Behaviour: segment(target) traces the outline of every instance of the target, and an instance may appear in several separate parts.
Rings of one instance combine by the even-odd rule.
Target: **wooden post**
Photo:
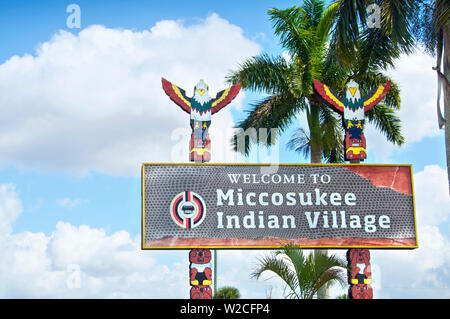
[[[371,286],[372,278],[371,274],[370,257],[370,253],[369,249],[363,249],[357,248],[355,249],[349,249],[347,252],[347,260],[349,269],[348,274],[348,281],[349,285],[348,294],[350,299],[373,299],[373,290]]]
[[[189,160],[193,162],[202,163],[209,162],[211,158],[211,142],[208,131],[211,124],[211,115],[216,113],[229,104],[238,94],[241,87],[241,83],[236,84],[227,89],[218,92],[215,97],[209,96],[209,87],[202,78],[195,86],[192,98],[188,97],[185,90],[163,78],[161,79],[163,89],[173,102],[190,115],[190,125],[192,130],[191,135],[189,153]],[[212,291],[210,285],[212,284],[211,255],[211,250],[198,248],[190,250],[189,254],[190,266],[190,283],[191,287],[190,294],[190,299],[212,299]],[[214,262],[216,266],[216,254],[215,254]],[[216,289],[216,283],[213,288]]]
[[[365,113],[382,101],[391,88],[391,82],[389,81],[379,86],[363,98],[358,85],[352,78],[346,85],[345,93],[341,98],[333,89],[328,87],[327,85],[316,80],[313,81],[313,90],[321,99],[323,103],[342,115],[343,124],[345,132],[344,146],[345,158],[348,162],[358,164],[367,157],[366,144],[364,133]],[[347,258],[350,269],[348,273],[348,281],[350,285],[349,292],[349,298],[354,299],[372,299],[371,275],[370,264],[370,253],[368,249],[349,249],[347,252]]]
[[[350,299],[373,299],[373,290],[371,286],[372,278],[371,274],[370,257],[370,253],[369,249],[361,249],[351,249],[347,250],[347,261],[349,269],[348,274],[348,282],[349,284],[348,295]],[[360,164],[360,159],[353,159],[349,162],[355,164]]]
[[[190,299],[212,299],[213,295],[211,287],[212,282],[211,255],[211,251],[208,249],[197,248],[190,250],[189,255],[190,266],[189,273],[191,289],[190,290]]]
[[[216,296],[218,288],[217,283],[217,251],[215,248],[214,253],[214,264],[213,269],[214,275],[213,273],[214,289],[214,296]]]

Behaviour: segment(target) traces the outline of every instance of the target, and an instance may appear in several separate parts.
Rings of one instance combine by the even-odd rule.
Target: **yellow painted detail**
[[[349,89],[353,97],[354,97],[355,93],[357,89],[356,87],[350,87]]]
[[[372,97],[365,101],[364,102],[364,106],[366,106],[370,104],[376,100],[382,93],[384,90],[384,86],[382,85],[380,85],[375,93]]]
[[[354,152],[352,153],[356,155],[361,153],[362,152],[366,154],[366,149],[362,147],[350,147],[346,150],[346,154],[347,153],[351,151],[352,151]]]
[[[372,282],[373,281],[369,278],[365,279],[364,280],[364,284],[371,284]]]
[[[325,92],[327,96],[333,100],[333,102],[334,102],[339,106],[343,108],[344,106],[344,104],[338,99],[334,96],[326,85],[323,85],[324,87]]]
[[[172,84],[172,88],[176,94],[185,104],[189,106],[189,108],[191,107],[191,103],[185,99],[183,95],[181,93],[179,89],[176,85]]]
[[[358,279],[351,279],[351,283],[354,284],[358,284]]]
[[[191,285],[192,285],[196,286],[199,285],[199,281],[197,280],[193,280],[192,282],[191,280]]]
[[[203,285],[211,285],[212,283],[212,281],[210,280],[203,280]]]
[[[193,153],[191,152],[196,152],[200,154],[201,155],[202,155],[206,152],[210,153],[210,150],[209,150],[205,148],[194,148],[189,152]]]
[[[231,88],[227,88],[224,92],[221,97],[212,103],[212,107],[214,107],[221,102],[226,98]]]

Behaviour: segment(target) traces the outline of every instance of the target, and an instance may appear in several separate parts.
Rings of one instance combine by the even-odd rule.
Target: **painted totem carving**
[[[347,252],[347,259],[349,270],[348,272],[349,294],[350,299],[373,299],[373,291],[371,286],[372,280],[371,268],[370,263],[370,253],[369,249],[349,249]]]
[[[345,138],[344,142],[345,158],[347,161],[352,160],[358,160],[362,161],[367,158],[366,141],[363,133],[365,120],[365,113],[371,109],[383,99],[389,91],[391,87],[391,82],[389,81],[381,85],[376,89],[369,93],[366,97],[362,97],[358,84],[353,80],[349,81],[346,86],[344,98],[339,97],[335,91],[319,81],[314,80],[313,87],[314,91],[321,99],[325,104],[341,114],[345,131]]]
[[[199,162],[206,162],[210,161],[211,155],[211,143],[208,131],[211,124],[211,116],[226,106],[236,97],[239,92],[241,87],[240,83],[221,91],[213,99],[209,94],[209,87],[202,79],[195,85],[193,97],[188,98],[184,90],[163,78],[162,79],[162,86],[167,95],[186,112],[190,114],[190,125],[192,130],[190,142],[190,161]]]
[[[189,253],[190,269],[190,285],[192,286],[190,292],[190,299],[212,299],[212,290],[210,286],[212,283],[212,276],[211,261],[212,257],[211,252],[209,249],[196,248],[198,249],[191,249]]]

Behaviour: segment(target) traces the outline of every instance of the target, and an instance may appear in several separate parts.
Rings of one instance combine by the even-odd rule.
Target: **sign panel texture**
[[[157,164],[146,163],[142,168],[142,249],[199,248],[277,248],[289,242],[307,248],[417,248],[411,165],[325,164],[321,165],[281,164],[276,166],[253,164]]]

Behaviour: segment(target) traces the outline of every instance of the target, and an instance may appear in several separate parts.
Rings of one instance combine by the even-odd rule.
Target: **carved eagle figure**
[[[162,79],[162,85],[165,92],[171,99],[174,102],[182,108],[186,112],[190,114],[191,121],[211,122],[211,115],[216,113],[231,102],[236,97],[239,92],[241,87],[240,83],[234,85],[217,93],[216,97],[212,98],[209,94],[209,87],[202,79],[195,85],[193,97],[188,97],[183,89],[163,78]]]
[[[370,92],[367,96],[362,97],[358,84],[353,80],[349,81],[346,86],[344,98],[339,97],[337,93],[332,89],[319,81],[314,80],[313,85],[314,92],[318,94],[326,105],[330,106],[343,115],[345,129],[347,129],[348,123],[352,123],[360,121],[363,126],[364,120],[364,113],[371,109],[383,99],[389,91],[391,86],[391,81],[386,82]]]
[[[346,133],[344,141],[345,157],[346,160],[363,160],[367,157],[366,142],[363,131],[365,119],[365,113],[371,109],[383,99],[389,91],[391,86],[390,81],[378,86],[375,90],[371,91],[366,97],[362,97],[359,86],[353,79],[347,83],[343,99],[339,97],[334,90],[330,88],[326,85],[314,79],[313,84],[313,90],[321,99],[325,104],[341,114],[344,128]]]

